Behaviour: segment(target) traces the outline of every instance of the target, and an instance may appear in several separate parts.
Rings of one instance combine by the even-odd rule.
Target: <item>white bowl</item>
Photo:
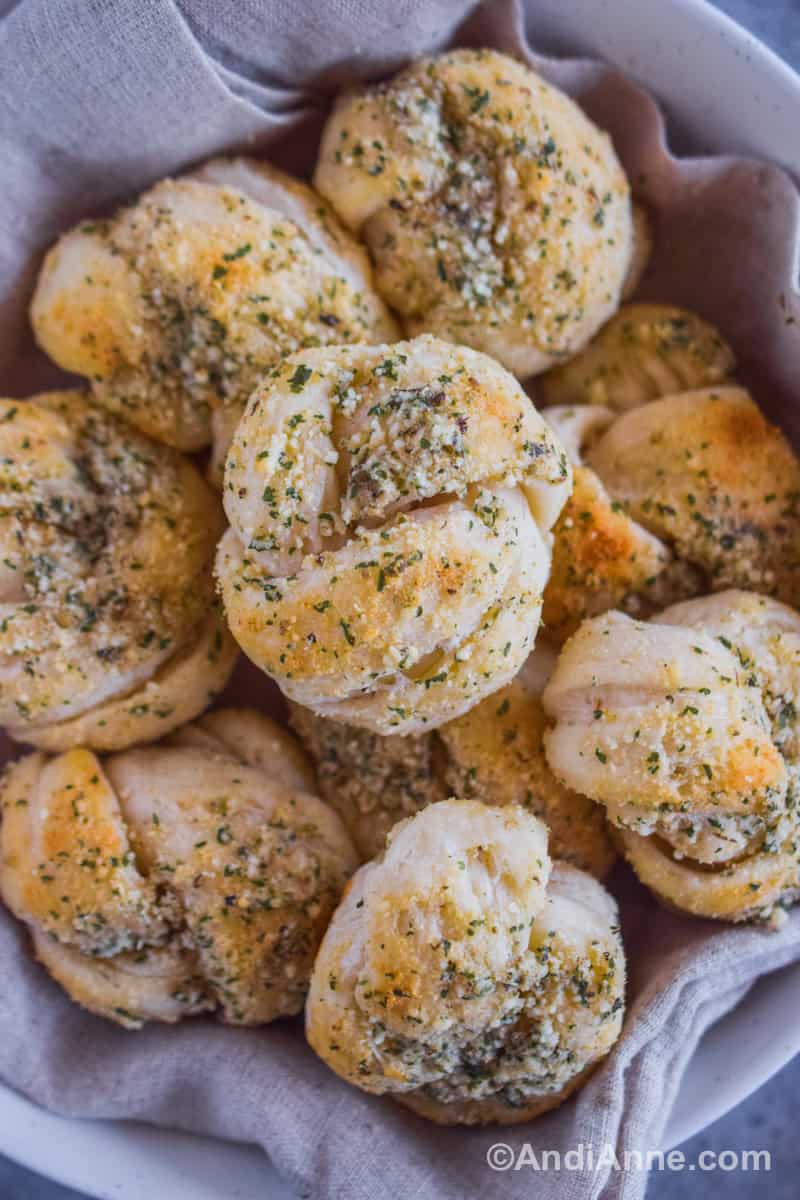
[[[608,60],[644,84],[661,101],[686,143],[699,151],[743,153],[779,162],[800,178],[800,139],[796,136],[800,106],[800,77],[753,37],[703,0],[544,0],[527,0],[531,39],[536,48],[568,55],[582,54]],[[146,1194],[178,1200],[288,1200],[293,1195],[256,1148],[127,1123],[72,1121],[50,1115],[0,1084],[0,1152],[43,1174],[104,1200],[139,1200]],[[677,1145],[724,1114],[761,1085],[800,1050],[800,963],[760,980],[740,1005],[704,1037],[685,1075],[665,1135],[664,1148]]]

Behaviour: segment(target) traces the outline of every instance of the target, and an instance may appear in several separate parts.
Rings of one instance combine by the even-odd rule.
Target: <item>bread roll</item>
[[[134,1029],[151,1020],[173,1022],[197,1012],[211,1012],[229,1024],[258,1024],[301,1011],[317,945],[346,880],[356,864],[353,848],[337,816],[307,788],[308,767],[286,733],[257,713],[220,712],[182,730],[172,744],[155,744],[100,758],[85,747],[50,758],[38,752],[11,764],[1,782],[0,893],[11,911],[30,927],[37,957],[73,998],[91,1011]]]
[[[107,751],[157,737],[201,712],[224,686],[234,665],[236,649],[215,602],[212,569],[214,547],[224,525],[220,504],[191,463],[177,452],[152,442],[78,391],[42,394],[26,401],[0,400],[0,504],[0,723],[16,738],[54,751],[81,744]]]
[[[542,699],[554,726],[544,737],[549,766],[563,783],[604,805],[625,853],[644,883],[675,907],[703,916],[728,920],[777,919],[800,887],[797,793],[800,771],[797,710],[800,703],[800,616],[783,604],[752,593],[730,591],[676,605],[648,623],[637,622],[616,611],[585,622],[565,646]]]
[[[560,639],[575,631],[581,619],[617,606],[635,616],[646,617],[676,601],[731,587],[758,591],[795,605],[800,604],[800,463],[781,431],[767,422],[747,391],[730,386],[666,396],[617,415],[598,404],[542,410],[571,456],[576,487],[554,528],[553,565],[542,612],[549,632]]]
[[[386,83],[340,96],[323,133],[314,182],[350,230],[364,238],[373,259],[377,290],[402,317],[408,337],[427,331],[490,354],[523,379],[579,351],[616,309],[633,261],[634,233],[629,187],[608,135],[599,130],[573,101],[526,66],[493,50],[459,50],[416,62]]]
[[[568,405],[597,404],[622,413],[664,396],[731,383],[736,360],[729,345],[715,328],[690,311],[669,305],[645,303],[624,304],[585,349],[569,361],[550,370],[537,383],[537,398],[544,405]]]
[[[306,1033],[313,1050],[344,1080],[368,1092],[388,1095],[442,1125],[522,1122],[563,1102],[611,1048],[620,1033],[624,1003],[625,963],[615,902],[599,883],[570,865],[550,863],[545,826],[518,806],[490,807],[475,801],[447,801],[431,805],[393,830],[383,857],[361,868],[330,923],[316,959],[306,1011]]]
[[[164,180],[107,220],[84,222],[63,236],[45,257],[30,314],[39,344],[62,368],[88,377],[97,401],[128,419],[153,438],[189,452],[214,442],[212,473],[220,483],[225,454],[246,400],[264,372],[286,355],[305,346],[391,340],[397,335],[394,321],[372,288],[371,271],[365,252],[341,226],[330,208],[311,188],[267,164],[247,158],[215,159],[185,178]]]
[[[224,500],[231,527],[220,543],[217,568],[230,630],[251,659],[276,680],[287,697],[319,713],[383,734],[413,735],[449,721],[510,681],[533,646],[550,559],[550,530],[571,488],[571,475],[564,451],[512,376],[484,355],[427,336],[393,346],[320,349],[286,359],[251,399],[228,456]]]

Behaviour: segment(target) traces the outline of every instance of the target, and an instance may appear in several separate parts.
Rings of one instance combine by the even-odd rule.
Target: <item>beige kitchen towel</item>
[[[527,58],[611,132],[638,195],[650,208],[656,237],[654,260],[639,290],[643,297],[688,305],[719,325],[736,348],[742,377],[800,446],[800,305],[795,288],[800,206],[792,180],[770,165],[731,159],[674,159],[667,151],[661,119],[652,100],[630,81],[598,64],[536,56],[536,1],[528,3],[526,21],[511,0],[477,6],[470,0],[244,0],[229,5],[213,0],[0,0],[0,178],[0,365],[7,394],[21,395],[59,377],[32,348],[25,312],[41,251],[74,220],[100,213],[161,177],[221,150],[243,149],[307,171],[331,96],[344,82],[382,76],[415,56],[455,44],[490,45]],[[779,931],[721,928],[665,912],[620,868],[611,884],[619,896],[630,969],[629,1010],[621,1043],[579,1096],[545,1119],[510,1130],[439,1130],[388,1101],[365,1096],[337,1080],[306,1048],[299,1021],[283,1021],[256,1031],[226,1029],[204,1020],[131,1034],[92,1017],[72,1005],[32,959],[25,931],[0,911],[0,1080],[55,1111],[76,1116],[130,1118],[259,1143],[302,1194],[329,1200],[460,1200],[464,1197],[510,1200],[535,1194],[553,1200],[637,1200],[645,1189],[643,1172],[616,1170],[607,1155],[657,1149],[686,1064],[703,1032],[740,999],[756,978],[800,957],[800,911]],[[530,1160],[517,1171],[492,1171],[485,1157],[495,1141],[534,1152],[584,1148],[584,1169],[539,1172]],[[255,700],[269,707],[275,700],[262,685]]]

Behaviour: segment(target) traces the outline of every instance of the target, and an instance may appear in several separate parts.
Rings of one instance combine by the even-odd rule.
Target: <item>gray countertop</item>
[[[766,1150],[771,1154],[770,1174],[719,1170],[700,1175],[687,1172],[653,1172],[646,1200],[693,1200],[700,1194],[704,1200],[747,1200],[764,1194],[771,1200],[796,1200],[800,1193],[800,1138],[797,1127],[800,1110],[800,1056],[749,1099],[683,1146],[687,1162],[693,1162],[704,1149],[719,1154],[725,1150]],[[716,0],[719,7],[759,37],[800,71],[800,0]],[[86,1200],[78,1192],[57,1185],[0,1157],[0,1200]]]

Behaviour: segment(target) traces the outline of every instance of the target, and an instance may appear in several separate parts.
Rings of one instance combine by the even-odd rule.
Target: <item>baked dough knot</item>
[[[566,644],[542,698],[553,727],[544,737],[548,763],[562,782],[604,805],[624,852],[642,880],[671,905],[702,916],[733,920],[778,918],[800,889],[798,802],[800,795],[800,616],[786,605],[755,593],[731,590],[671,606],[649,622],[640,622],[616,611],[588,620]]]
[[[227,680],[237,652],[215,603],[212,568],[215,543],[224,524],[219,502],[190,462],[174,450],[152,442],[77,390],[41,394],[25,401],[0,400],[0,721],[15,738],[55,750],[84,742],[105,750],[158,736],[202,711]]]
[[[216,566],[231,631],[250,658],[277,681],[286,696],[319,712],[382,733],[412,734],[451,719],[510,681],[533,646],[550,562],[550,529],[570,491],[571,471],[560,445],[513,377],[487,356],[425,336],[392,346],[321,349],[288,358],[254,394],[236,434],[227,462],[224,501],[231,528],[221,542]]]
[[[393,829],[384,856],[358,870],[324,937],[315,965],[306,1012],[307,1036],[314,1050],[340,1077],[369,1092],[388,1095],[427,1117],[444,1124],[524,1121],[561,1103],[609,1050],[620,1033],[624,1003],[625,965],[615,901],[594,878],[569,865],[550,863],[545,825],[518,806],[490,807],[477,801],[451,800],[433,804]]]
[[[548,371],[536,384],[537,399],[543,406],[597,404],[618,413],[626,411],[661,397],[731,383],[736,365],[732,349],[716,328],[691,311],[670,305],[637,302],[622,305],[586,348],[567,362]]]
[[[212,1012],[228,1023],[251,1025],[301,1011],[316,948],[345,883],[356,864],[354,850],[336,814],[313,793],[313,773],[290,735],[256,712],[220,710],[183,729],[170,741],[102,757],[80,747],[52,758],[37,752],[10,765],[1,781],[0,892],[9,909],[29,927],[37,957],[75,1000],[94,1012],[133,1029],[150,1020],[173,1022],[200,1012]]]
[[[88,377],[97,400],[156,439],[190,452],[214,441],[213,472],[219,478],[230,438],[248,397],[266,368],[303,346],[393,340],[397,333],[394,321],[372,287],[371,270],[365,251],[342,227],[329,206],[311,188],[266,163],[240,158],[212,160],[182,179],[165,179],[108,219],[84,222],[64,235],[45,257],[30,312],[38,343],[62,368]]]
[[[796,606],[800,603],[800,462],[782,431],[768,421],[746,389],[727,384],[668,395],[619,412],[600,405],[558,406],[542,410],[569,452],[575,472],[575,489],[556,526],[552,574],[545,597],[544,620],[549,630],[561,638],[575,631],[581,619],[618,606],[636,616],[647,616],[674,601],[734,587],[762,592]]]
[[[408,336],[427,331],[489,353],[523,379],[577,352],[615,311],[633,259],[634,229],[628,182],[607,134],[598,129],[571,99],[521,63],[492,50],[458,50],[416,62],[386,83],[340,96],[324,131],[314,181],[348,228],[362,237],[372,256],[378,290],[404,321]]]

